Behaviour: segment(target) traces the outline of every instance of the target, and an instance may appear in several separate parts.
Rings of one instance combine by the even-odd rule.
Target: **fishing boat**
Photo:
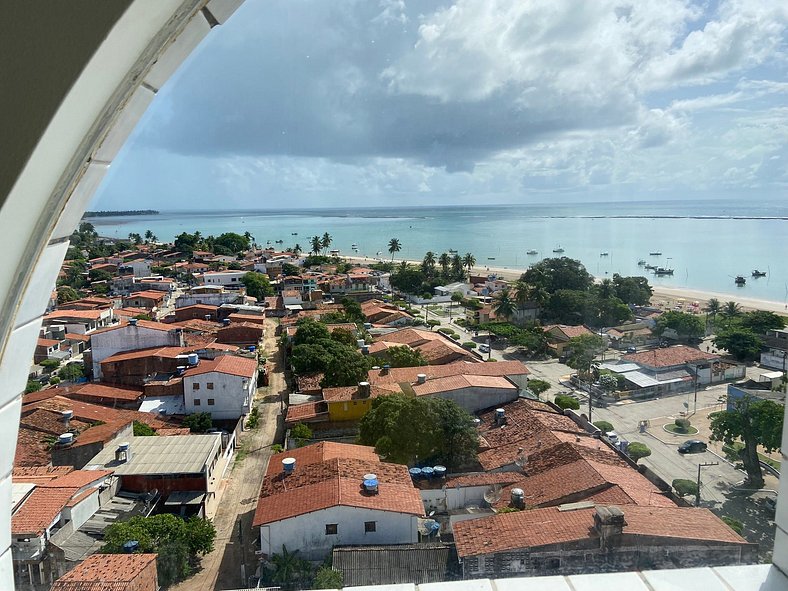
[[[648,264],[645,264],[645,269],[650,270],[655,270],[658,268],[654,265]]]
[[[763,277],[767,275],[767,273],[762,271],[760,271],[757,269],[756,269],[752,271],[752,277],[758,278],[759,277]]]
[[[646,265],[646,261],[642,259],[641,259],[637,261],[638,266],[642,266]]]
[[[292,231],[291,235],[295,236],[299,234],[297,232],[293,232]]]
[[[454,249],[449,249],[449,254],[458,254],[458,251]]]
[[[526,254],[529,255],[534,255],[538,254],[538,251],[534,250],[528,250]]]
[[[735,277],[735,284],[739,286],[742,286],[746,284],[746,280],[744,276],[739,275]]]
[[[351,246],[352,249],[358,249],[358,245],[355,243],[354,242]]]
[[[609,253],[606,251],[600,253],[600,256],[603,257],[609,256]]]
[[[496,260],[495,257],[487,257],[487,260]]]
[[[275,243],[278,244],[282,244],[283,242],[283,240],[276,240]]]
[[[553,249],[552,253],[564,253],[565,251],[560,245],[557,248]]]
[[[674,271],[673,269],[658,267],[658,268],[654,270],[655,275],[659,276],[668,275],[673,275]]]
[[[659,251],[655,251],[653,252],[649,252],[650,256],[661,256],[662,254],[663,253]]]

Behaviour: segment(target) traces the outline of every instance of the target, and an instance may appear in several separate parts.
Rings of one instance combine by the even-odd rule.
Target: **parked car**
[[[629,354],[637,353],[637,348],[633,346],[631,346],[626,348],[626,353]]]
[[[763,503],[767,510],[773,515],[776,511],[776,505],[777,501],[776,497],[768,497],[764,499]]]
[[[479,344],[479,351],[483,353],[488,353],[490,352],[490,348],[489,345],[485,344],[481,344],[480,346]]]
[[[677,452],[683,454],[702,453],[707,451],[707,443],[699,440],[687,440],[679,446]]]

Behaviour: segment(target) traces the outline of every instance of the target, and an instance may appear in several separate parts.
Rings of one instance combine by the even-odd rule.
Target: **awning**
[[[205,497],[204,493],[197,491],[180,491],[178,492],[171,493],[165,502],[165,506],[199,505],[203,504]]]

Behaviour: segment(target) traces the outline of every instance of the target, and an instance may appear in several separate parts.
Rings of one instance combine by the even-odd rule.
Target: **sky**
[[[462,0],[452,3],[423,0],[248,0],[226,24],[216,27],[160,91],[110,170],[90,209],[247,209],[695,199],[782,199],[788,194],[788,2],[773,0],[592,0]]]

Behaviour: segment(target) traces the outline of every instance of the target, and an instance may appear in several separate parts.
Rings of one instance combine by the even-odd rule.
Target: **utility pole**
[[[700,499],[701,477],[701,468],[706,467],[719,465],[719,462],[705,462],[698,464],[697,487],[695,504],[696,508],[700,506]]]

